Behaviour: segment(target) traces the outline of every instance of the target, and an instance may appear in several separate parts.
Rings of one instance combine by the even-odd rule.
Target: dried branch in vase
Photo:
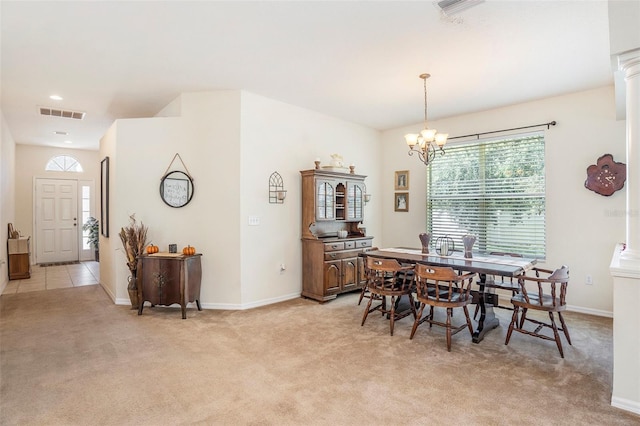
[[[142,222],[138,223],[135,218],[135,214],[130,216],[130,225],[126,227],[121,228],[119,235],[123,245],[127,259],[127,266],[132,271],[136,270],[137,266],[137,259],[139,255],[143,254],[146,244],[147,232],[148,228]]]

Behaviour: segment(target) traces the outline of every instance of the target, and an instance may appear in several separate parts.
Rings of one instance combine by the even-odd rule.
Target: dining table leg
[[[473,343],[478,343],[483,340],[485,333],[490,330],[499,326],[499,320],[495,315],[492,303],[486,303],[485,290],[486,274],[479,274],[480,278],[479,284],[478,301],[478,305],[480,309],[480,317],[478,321],[476,330],[472,333],[472,339]]]

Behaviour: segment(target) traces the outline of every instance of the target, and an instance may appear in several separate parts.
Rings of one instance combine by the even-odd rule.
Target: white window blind
[[[473,251],[518,253],[528,257],[545,258],[545,193],[544,136],[542,131],[534,134],[514,135],[499,139],[472,142],[448,147],[444,156],[438,156],[429,168],[427,187],[427,230],[431,233],[433,241],[442,236],[449,236],[454,240],[457,250],[462,248],[462,235],[471,234],[477,237]]]

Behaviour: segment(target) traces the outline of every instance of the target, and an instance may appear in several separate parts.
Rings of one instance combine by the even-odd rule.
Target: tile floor
[[[11,294],[35,291],[47,290],[97,284],[99,283],[99,263],[94,261],[88,261],[77,264],[42,267],[38,265],[32,265],[31,270],[31,278],[22,280],[10,280],[2,294]]]

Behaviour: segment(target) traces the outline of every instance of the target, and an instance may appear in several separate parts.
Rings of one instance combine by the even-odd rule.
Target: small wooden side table
[[[202,273],[201,264],[201,254],[187,255],[172,253],[157,253],[143,255],[138,261],[137,285],[140,291],[138,315],[142,314],[144,303],[146,301],[150,302],[152,306],[157,305],[165,305],[180,304],[182,313],[182,319],[186,319],[186,305],[190,302],[196,302],[198,310],[201,311],[200,299],[201,277]]]
[[[30,263],[30,237],[26,238],[8,239],[7,246],[8,260],[9,258],[8,266],[9,280],[29,279],[31,270]]]

